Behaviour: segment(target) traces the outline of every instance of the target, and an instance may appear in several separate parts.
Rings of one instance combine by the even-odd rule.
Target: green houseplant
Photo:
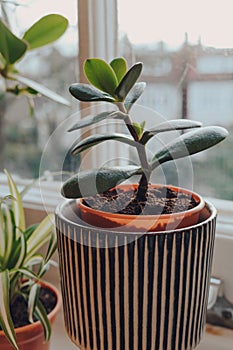
[[[17,65],[29,51],[37,49],[49,44],[55,41],[63,35],[67,28],[68,22],[66,18],[57,14],[50,14],[41,18],[36,22],[23,34],[22,38],[16,36],[6,24],[3,19],[0,19],[0,29],[1,33],[0,44],[0,79],[2,80],[1,85],[5,85],[2,89],[1,93],[12,93],[18,96],[25,95],[28,99],[31,107],[33,110],[33,98],[41,94],[55,101],[65,105],[69,105],[68,101],[59,95],[40,84],[26,77],[21,75]]]
[[[198,216],[191,222],[182,220],[191,209],[181,211],[182,217],[176,212],[168,214],[168,221],[163,222],[163,213],[149,215],[145,210],[149,201],[151,187],[150,180],[152,172],[161,164],[194,154],[214,146],[227,136],[227,131],[223,128],[214,126],[204,127],[199,123],[191,120],[171,120],[147,129],[146,121],[139,124],[132,120],[131,109],[145,89],[145,83],[137,82],[142,70],[142,63],[135,64],[128,70],[126,62],[123,58],[116,58],[109,64],[98,58],[86,59],[84,67],[87,78],[91,84],[73,84],[70,88],[71,94],[80,101],[93,102],[104,101],[115,107],[111,110],[83,119],[70,128],[71,132],[104,120],[121,119],[128,133],[122,134],[92,135],[76,143],[71,152],[75,155],[107,140],[115,140],[134,147],[138,154],[139,166],[131,166],[94,169],[79,172],[64,183],[62,187],[62,193],[66,198],[75,198],[59,207],[56,212],[56,220],[63,298],[67,331],[72,341],[82,349],[100,349],[107,348],[169,350],[173,349],[186,350],[195,349],[200,341],[205,321],[215,231],[216,209],[209,203],[203,201]],[[137,205],[136,218],[123,212],[109,214],[107,210],[96,209],[95,202],[101,200],[110,202],[110,207],[114,208],[112,197],[118,198],[121,193],[130,192],[131,199],[126,201],[126,209],[131,202]],[[160,133],[181,129],[184,133],[154,153],[150,160],[147,155],[147,143]],[[128,188],[121,187],[121,182],[139,174],[139,183]],[[174,191],[183,194],[183,189],[175,189],[171,186],[165,186],[165,192]],[[120,216],[120,221],[115,222],[114,215]],[[188,193],[189,197],[194,198],[195,194]],[[138,226],[137,222],[142,216],[142,221]],[[194,207],[199,205],[198,198]],[[89,208],[91,202],[94,208]]]
[[[22,202],[22,193],[20,193],[11,175],[5,171],[8,180],[9,192],[8,196],[1,198],[0,207],[0,284],[0,326],[2,330],[0,332],[0,347],[5,350],[12,349],[48,349],[48,344],[44,344],[44,340],[48,341],[51,333],[51,326],[50,322],[53,322],[61,303],[59,294],[55,287],[45,283],[42,279],[51,264],[51,258],[56,248],[56,239],[53,228],[53,215],[51,214],[45,217],[41,223],[26,227],[24,210]],[[52,310],[48,309],[44,302],[40,297],[41,290],[49,291],[50,298],[52,297]],[[26,320],[17,318],[17,312],[22,317],[27,306]],[[41,253],[40,249],[47,244],[47,250],[44,257]],[[22,306],[22,304],[26,305],[22,309],[18,309],[17,305]]]

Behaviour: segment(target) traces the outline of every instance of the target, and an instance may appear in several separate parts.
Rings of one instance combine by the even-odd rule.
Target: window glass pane
[[[74,81],[76,72],[77,60],[77,0],[58,1],[36,0],[30,0],[10,1],[0,1],[0,16],[9,26],[13,33],[21,38],[27,29],[40,18],[45,15],[54,13],[62,15],[68,19],[69,25],[65,33],[55,42],[31,51],[27,52],[23,58],[16,63],[16,67],[22,76],[29,78],[43,85],[55,92],[70,102],[71,98],[68,89],[69,85]],[[23,177],[29,178],[38,176],[41,157],[44,147],[50,136],[59,124],[71,113],[70,108],[51,99],[43,96],[37,97],[33,99],[34,107],[34,113],[32,117],[30,114],[30,105],[27,97],[7,92],[7,94],[2,87],[0,94],[1,113],[0,114],[1,145],[0,160],[0,172],[4,168]],[[50,158],[49,170],[57,170],[58,159],[64,158],[64,146],[61,138],[57,138],[53,146],[54,150]],[[7,81],[7,88],[22,88],[24,84],[17,84]],[[3,80],[0,81],[3,87]]]
[[[233,200],[233,165],[231,153],[233,146],[233,83],[232,79],[233,69],[233,24],[232,20],[233,4],[231,0],[214,1],[210,0],[175,0],[146,0],[137,5],[133,0],[118,0],[120,46],[121,54],[127,58],[130,64],[136,61],[144,62],[143,80],[147,82],[147,88],[138,102],[155,110],[165,119],[186,118],[200,121],[205,125],[220,125],[226,127],[230,133],[228,139],[214,148],[192,158],[191,172],[187,170],[187,164],[177,161],[175,165],[167,165],[168,170],[167,181],[180,185],[177,172],[181,169],[190,176],[189,187],[193,185],[195,190],[207,195]],[[159,173],[153,180],[160,180]]]

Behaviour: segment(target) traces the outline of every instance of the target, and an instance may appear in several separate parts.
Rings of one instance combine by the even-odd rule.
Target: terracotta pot
[[[188,350],[195,349],[200,341],[205,323],[215,233],[216,209],[210,204],[206,204],[202,212],[198,223],[191,227],[161,232],[123,232],[119,230],[100,229],[89,226],[80,219],[78,210],[75,200],[64,204],[56,210],[56,221],[65,324],[67,332],[72,341],[81,349],[108,350],[114,349],[135,350]]]
[[[205,204],[203,199],[197,194],[191,191],[179,187],[158,185],[151,185],[152,188],[167,187],[176,192],[178,196],[183,193],[187,194],[195,199],[197,206],[189,210],[177,213],[156,215],[128,215],[99,211],[91,208],[83,204],[83,199],[77,201],[80,211],[81,218],[90,225],[105,228],[112,228],[121,227],[121,230],[126,231],[153,231],[151,232],[169,230],[191,226],[197,223],[201,212]],[[124,191],[129,191],[133,192],[137,187],[137,185],[130,185],[121,185],[117,186]]]
[[[43,328],[40,322],[38,321],[35,323],[17,328],[15,329],[17,341],[18,346],[20,350],[49,350],[49,342],[45,343],[44,336]],[[54,322],[62,303],[60,292],[51,284],[46,282],[42,284],[54,292],[57,298],[57,303],[53,310],[47,315],[51,324]],[[0,331],[0,350],[12,350],[13,348],[5,336],[3,331]]]

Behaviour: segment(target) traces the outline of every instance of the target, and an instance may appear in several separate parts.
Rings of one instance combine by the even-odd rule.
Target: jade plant
[[[25,214],[22,201],[22,195],[27,192],[20,193],[11,175],[5,170],[8,181],[9,195],[0,198],[0,329],[2,329],[15,350],[19,350],[17,343],[11,311],[11,307],[15,301],[19,296],[24,299],[28,306],[28,318],[31,323],[36,320],[40,320],[44,329],[45,340],[48,341],[51,333],[51,327],[44,307],[39,298],[40,282],[50,266],[51,262],[51,258],[57,247],[56,236],[53,227],[53,214],[47,215],[40,223],[27,227],[25,223]],[[47,251],[43,257],[40,250],[43,246],[47,246]]]
[[[144,121],[140,124],[134,121],[131,115],[131,108],[139,98],[147,85],[143,82],[137,82],[142,72],[143,64],[139,63],[134,64],[129,70],[127,67],[127,63],[124,58],[120,57],[112,60],[109,64],[105,61],[99,58],[91,58],[86,60],[84,64],[84,70],[86,77],[90,84],[80,83],[75,83],[70,86],[70,92],[77,100],[88,102],[96,102],[101,101],[106,102],[115,107],[112,110],[100,113],[83,119],[77,122],[69,131],[74,131],[94,124],[104,120],[107,122],[111,119],[121,119],[125,125],[126,133],[98,134],[92,135],[77,142],[71,151],[72,155],[77,155],[94,146],[108,140],[113,140],[122,142],[136,149],[140,164],[139,166],[112,167],[110,168],[92,169],[84,171],[80,171],[65,182],[62,188],[62,194],[68,198],[79,198],[96,194],[96,188],[99,193],[104,193],[124,181],[135,175],[140,175],[136,198],[141,200],[145,200],[151,175],[154,170],[163,163],[180,158],[186,157],[212,147],[224,139],[228,133],[226,129],[216,126],[211,126],[203,127],[202,124],[196,121],[180,119],[166,121],[151,128],[147,128],[146,123],[146,116]],[[182,134],[167,144],[161,149],[155,151],[153,157],[149,159],[147,153],[147,144],[152,138],[156,138],[159,133],[170,132],[168,131],[183,130]]]
[[[37,96],[41,94],[55,101],[65,105],[69,105],[68,101],[54,92],[40,84],[20,74],[17,64],[21,61],[28,52],[32,50],[38,49],[55,41],[63,35],[68,26],[68,22],[66,18],[57,14],[50,14],[41,18],[30,27],[25,32],[21,37],[16,36],[11,30],[4,20],[0,18],[0,80],[2,93],[11,93],[17,96],[23,95],[27,97],[33,110],[33,97]]]

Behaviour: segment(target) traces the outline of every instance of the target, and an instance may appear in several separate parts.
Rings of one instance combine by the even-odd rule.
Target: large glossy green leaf
[[[144,82],[140,82],[135,84],[128,94],[124,102],[124,105],[127,111],[128,112],[129,112],[134,103],[137,101],[142,94],[146,86],[146,83]]]
[[[27,44],[22,40],[13,34],[4,23],[0,20],[0,52],[5,59],[7,64],[13,64],[22,57],[25,53],[27,49]]]
[[[115,100],[112,96],[99,90],[88,84],[77,83],[73,84],[69,87],[69,90],[72,95],[72,96],[81,101],[87,102],[100,101],[110,102],[114,102]]]
[[[111,61],[110,64],[113,69],[115,73],[119,84],[126,73],[127,71],[127,64],[125,59],[121,57],[117,58],[116,58]]]
[[[58,14],[50,14],[45,16],[40,19],[29,28],[24,34],[23,39],[29,43],[29,49],[34,49],[48,44],[53,42],[59,38],[66,30],[68,26],[68,20],[64,17]]]
[[[133,166],[129,166],[125,167],[120,167],[108,168],[96,169],[85,171],[80,172],[69,179],[63,184],[62,189],[62,195],[67,198],[79,198],[97,194],[98,193],[102,193],[114,187],[118,184],[122,182],[135,175],[142,173],[141,168]]]
[[[19,349],[16,342],[16,337],[12,320],[10,312],[10,303],[9,299],[10,287],[9,273],[8,270],[5,270],[0,272],[0,324],[7,338],[12,345],[15,350],[19,350]]]
[[[115,95],[115,91],[118,84],[117,78],[115,73],[111,66],[108,63],[101,59],[97,58],[91,58],[86,60],[84,65],[84,69],[86,76],[90,83],[99,89],[113,96]]]
[[[11,73],[9,76],[10,78],[15,80],[25,85],[30,87],[41,94],[49,98],[54,101],[64,105],[66,106],[70,106],[70,105],[69,101],[64,98],[46,87],[28,78],[27,78],[15,73],[16,74]]]
[[[120,100],[124,100],[129,92],[132,88],[136,82],[140,75],[143,67],[142,63],[137,63],[131,67],[126,74],[123,79],[122,79],[115,92],[115,94]]]
[[[101,135],[99,134],[93,135],[82,140],[75,145],[71,151],[72,155],[76,155],[92,147],[105,141],[113,140],[128,144],[129,145],[137,147],[136,146],[136,142],[130,137],[126,134],[114,133],[113,134]]]
[[[199,122],[186,119],[174,119],[176,120],[171,120],[163,122],[159,124],[154,128],[148,130],[144,132],[141,142],[143,144],[144,144],[155,135],[159,133],[164,132],[178,130],[185,130],[194,128],[198,128],[202,126],[202,123]]]
[[[171,142],[158,152],[153,158],[151,164],[152,168],[155,168],[161,164],[168,161],[189,156],[190,155],[195,154],[211,147],[215,145],[225,139],[228,134],[227,130],[221,127],[212,126],[210,127],[205,127],[192,131],[186,133]]]

